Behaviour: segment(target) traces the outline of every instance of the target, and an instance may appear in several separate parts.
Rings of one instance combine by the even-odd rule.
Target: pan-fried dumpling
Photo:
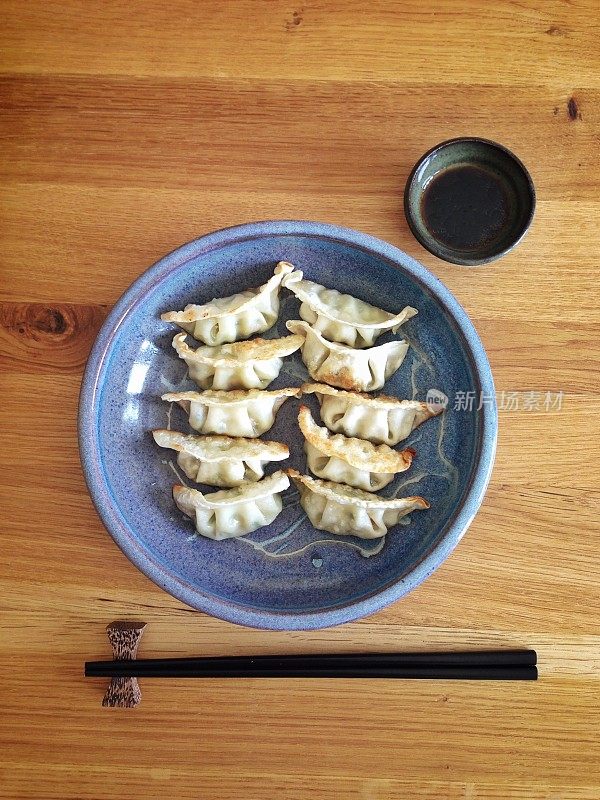
[[[276,339],[257,339],[226,344],[214,347],[202,346],[193,351],[185,342],[186,333],[175,335],[173,342],[173,346],[181,359],[186,362],[190,376],[202,389],[216,389],[226,390],[243,388],[248,389],[255,388],[264,389],[279,375],[283,362],[283,357],[292,353],[301,347],[304,338],[300,335],[288,336]]]
[[[283,278],[295,268],[284,262],[279,262],[271,279],[262,286],[244,291],[225,298],[216,298],[203,305],[188,304],[183,311],[169,312],[161,315],[161,320],[175,323],[196,339],[208,345],[214,346],[247,338],[257,333],[261,333],[269,329],[275,324],[279,311],[279,293]]]
[[[282,509],[282,501],[279,494],[289,487],[289,479],[281,470],[258,482],[204,495],[200,491],[178,485],[173,486],[173,496],[176,504],[180,510],[194,521],[198,533],[210,539],[219,540],[243,536],[270,524],[278,516]]]
[[[166,401],[178,403],[189,416],[189,424],[195,430],[204,434],[225,434],[237,437],[257,437],[268,431],[274,423],[277,412],[289,396],[298,397],[301,393],[300,388],[285,388],[277,390],[267,391],[256,390],[218,391],[166,393],[161,398]]]
[[[397,524],[400,518],[414,511],[429,508],[429,503],[421,497],[416,496],[403,498],[385,499],[374,494],[340,484],[313,478],[299,473],[293,469],[289,469],[285,472],[293,479],[300,492],[300,502],[314,528],[340,535],[352,535],[365,539],[379,538],[385,535],[389,529]]]
[[[383,395],[376,397],[336,389],[324,384],[306,384],[301,387],[304,394],[315,393],[321,406],[321,417],[326,426],[333,432],[368,440],[376,444],[394,445],[407,438],[414,429],[427,420],[441,412],[441,407],[435,409],[423,402],[411,400],[401,400]]]
[[[298,418],[300,429],[305,439],[305,448],[309,470],[321,478],[347,484],[355,488],[373,492],[382,489],[392,481],[395,474],[406,471],[411,465],[415,451],[410,448],[400,452],[396,451],[384,444],[377,447],[371,443],[358,438],[349,438],[340,434],[333,435],[325,428],[321,427],[315,423],[309,409],[302,405]]]
[[[159,446],[172,449],[178,452],[177,463],[188,477],[196,482],[221,487],[235,487],[247,482],[256,482],[264,478],[264,465],[272,461],[280,461],[289,458],[289,450],[287,446],[278,442],[255,439],[235,438],[227,436],[194,436],[168,430],[156,430],[152,432],[155,441]]]
[[[288,329],[294,334],[303,334],[305,338],[302,347],[302,358],[312,379],[345,389],[356,391],[373,391],[381,388],[389,377],[399,368],[407,353],[409,346],[405,340],[395,341],[364,350],[357,350],[345,345],[327,341],[305,321],[291,320],[286,323]]]
[[[331,341],[342,343],[357,348],[370,348],[379,336],[388,331],[396,333],[399,327],[418,313],[416,309],[407,306],[398,314],[392,314],[369,304],[357,298],[304,279],[301,270],[290,271],[283,280],[283,286],[291,290],[301,302],[300,316],[325,338]]]

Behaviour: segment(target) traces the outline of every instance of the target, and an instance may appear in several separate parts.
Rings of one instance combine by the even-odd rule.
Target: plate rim
[[[419,262],[395,246],[368,234],[342,226],[305,220],[265,220],[222,228],[194,239],[168,253],[138,277],[119,298],[101,326],[89,356],[82,379],[79,398],[78,429],[80,459],[89,494],[108,533],[132,563],[151,580],[174,597],[195,609],[230,622],[250,627],[275,630],[314,630],[341,624],[372,614],[414,590],[443,563],[462,539],[480,506],[489,482],[495,457],[498,424],[493,376],[482,342],[465,310],[446,286]],[[141,546],[118,508],[111,503],[109,490],[101,465],[97,419],[97,404],[111,349],[126,317],[157,283],[197,256],[236,242],[269,236],[310,236],[351,245],[377,256],[388,269],[403,269],[431,292],[449,315],[463,341],[479,390],[495,401],[482,405],[480,432],[474,464],[463,502],[448,522],[442,539],[415,564],[407,575],[362,598],[323,610],[306,612],[279,612],[256,609],[216,597],[181,579],[156,560],[146,548]]]

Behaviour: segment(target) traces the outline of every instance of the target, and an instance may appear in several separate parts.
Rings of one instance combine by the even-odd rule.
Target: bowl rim
[[[414,165],[406,181],[403,200],[405,217],[412,234],[419,243],[430,253],[444,262],[464,266],[483,266],[501,258],[515,248],[522,240],[530,229],[535,214],[536,204],[536,192],[534,182],[528,169],[518,156],[506,146],[486,138],[474,136],[462,136],[448,139],[438,143],[422,155]],[[482,144],[493,148],[502,152],[512,160],[522,172],[526,180],[530,197],[530,209],[522,231],[517,238],[511,241],[506,247],[494,254],[483,258],[473,258],[448,255],[441,255],[441,251],[427,240],[423,238],[414,221],[414,215],[409,200],[410,193],[416,174],[426,160],[441,150],[453,145],[467,142]]]
[[[227,621],[251,627],[276,630],[312,630],[337,625],[371,614],[404,596],[415,588],[439,567],[461,540],[480,506],[491,475],[495,455],[497,436],[497,411],[492,373],[484,348],[466,312],[446,287],[421,264],[391,244],[356,230],[326,223],[298,220],[266,220],[223,228],[195,239],[167,254],[134,281],[118,300],[102,325],[92,349],[83,375],[79,399],[78,428],[80,457],[84,475],[91,498],[106,529],[131,562],[156,584],[191,607]],[[316,237],[353,246],[378,257],[384,268],[403,270],[430,292],[447,312],[462,341],[480,391],[494,401],[481,407],[480,433],[470,477],[461,503],[447,523],[440,539],[406,575],[362,598],[322,610],[306,612],[281,612],[258,609],[216,597],[183,580],[157,560],[139,542],[118,508],[113,504],[102,466],[98,427],[96,423],[100,391],[107,372],[110,353],[125,319],[159,282],[197,256],[244,240],[285,235]]]

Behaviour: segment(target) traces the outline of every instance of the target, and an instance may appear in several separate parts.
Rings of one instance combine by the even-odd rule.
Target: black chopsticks
[[[445,652],[338,654],[269,655],[249,656],[146,659],[125,661],[105,661],[85,662],[85,677],[189,678],[371,678],[493,680],[537,680],[537,656],[535,650],[512,650],[482,651]]]

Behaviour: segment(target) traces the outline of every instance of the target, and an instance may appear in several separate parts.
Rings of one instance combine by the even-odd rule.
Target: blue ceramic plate
[[[131,561],[162,588],[195,608],[236,623],[274,629],[311,629],[342,623],[372,612],[410,592],[443,562],[462,537],[480,505],[492,467],[498,430],[492,377],[483,347],[468,317],[449,291],[421,265],[389,244],[352,230],[318,223],[282,221],[250,224],[219,231],[187,244],[161,260],[134,283],[116,305],[99,333],[84,375],[80,401],[79,432],[83,468],[92,498],[107,529]],[[171,390],[194,389],[170,344],[176,328],[160,321],[160,313],[265,283],[278,260],[290,260],[312,280],[395,312],[408,304],[420,310],[397,334],[409,339],[412,346],[402,366],[384,387],[385,394],[425,400],[428,390],[439,390],[451,399],[446,412],[422,425],[399,447],[412,446],[418,452],[411,468],[381,492],[382,496],[422,494],[431,504],[431,510],[412,513],[408,524],[395,527],[383,540],[366,541],[316,531],[306,519],[293,486],[284,495],[284,510],[273,524],[244,538],[216,542],[194,535],[193,524],[174,507],[170,487],[182,481],[174,473],[173,452],[156,447],[149,430],[167,427],[168,417],[174,429],[189,431],[184,411],[161,401],[160,395]],[[288,465],[305,472],[302,438],[297,427],[298,400],[286,401],[266,438],[287,442],[292,452]],[[309,378],[298,353],[286,358],[280,376],[269,388],[300,384]],[[288,335],[284,320],[298,317],[298,301],[285,290],[278,324],[267,335]],[[457,397],[484,397],[481,409],[455,410]],[[319,419],[314,396],[303,397]]]

